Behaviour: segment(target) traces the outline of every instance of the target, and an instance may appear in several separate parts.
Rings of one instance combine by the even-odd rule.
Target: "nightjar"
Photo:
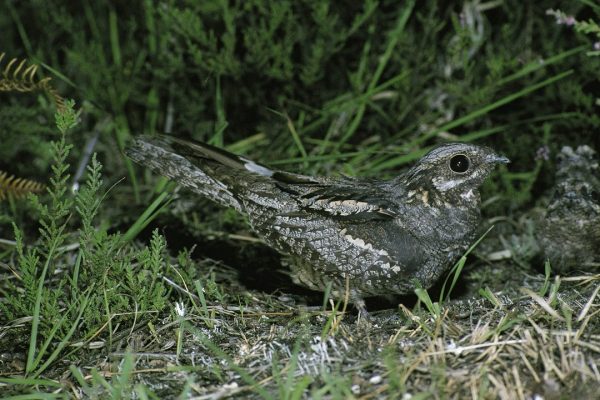
[[[275,170],[209,145],[166,136],[152,137],[143,136],[134,139],[126,154],[135,161],[226,207],[231,207],[246,215],[254,231],[270,246],[289,258],[292,278],[297,283],[322,292],[330,283],[334,297],[343,297],[348,289],[349,298],[364,312],[364,297],[379,295],[411,293],[418,284],[427,289],[462,255],[474,240],[480,217],[480,197],[478,188],[497,164],[510,162],[487,147],[461,143],[447,143],[434,148],[406,172],[390,180],[358,179],[347,177],[313,177]]]
[[[600,264],[600,167],[596,152],[590,146],[582,145],[575,150],[569,146],[564,146],[557,156],[557,164],[556,180],[552,197],[546,209],[546,213],[538,228],[537,235],[544,258],[549,259],[553,269],[560,272],[564,272],[570,269],[584,269],[591,266],[597,268]]]

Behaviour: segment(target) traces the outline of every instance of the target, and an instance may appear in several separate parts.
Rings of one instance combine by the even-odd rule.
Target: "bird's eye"
[[[458,173],[462,173],[466,172],[469,168],[470,164],[470,160],[469,159],[466,155],[461,154],[453,156],[450,160],[450,167],[452,171]]]

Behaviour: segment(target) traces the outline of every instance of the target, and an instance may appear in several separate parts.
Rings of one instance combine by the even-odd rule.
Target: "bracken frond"
[[[13,175],[10,175],[6,172],[0,170],[0,200],[5,199],[8,195],[16,198],[24,196],[29,193],[38,193],[45,189],[45,185],[35,181],[23,178],[18,178]]]
[[[12,91],[25,92],[42,91],[51,97],[59,111],[64,109],[65,103],[64,99],[50,83],[51,78],[48,77],[40,79],[36,79],[36,74],[39,67],[35,64],[27,65],[26,60],[20,60],[13,58],[7,63],[2,72],[0,78],[0,91]],[[1,66],[6,53],[0,53],[0,66]]]

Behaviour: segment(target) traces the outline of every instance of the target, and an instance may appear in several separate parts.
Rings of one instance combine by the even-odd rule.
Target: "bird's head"
[[[509,162],[508,158],[499,155],[490,148],[466,143],[447,143],[434,148],[419,160],[407,173],[408,186],[413,189],[422,188],[432,188],[443,196],[459,195],[464,198],[476,192],[478,188],[492,171],[497,164],[505,164]]]

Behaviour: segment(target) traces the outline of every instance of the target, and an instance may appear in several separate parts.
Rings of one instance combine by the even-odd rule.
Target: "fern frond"
[[[65,100],[58,92],[49,82],[51,78],[46,78],[41,81],[38,84],[53,100],[58,111],[62,111],[65,110]]]
[[[20,60],[13,58],[5,66],[0,77],[0,91],[12,91],[25,92],[42,91],[51,97],[59,111],[64,109],[65,103],[64,99],[50,83],[51,78],[48,77],[37,80],[36,75],[39,66],[35,64],[27,65],[26,59]],[[0,53],[0,66],[1,66],[6,53]]]
[[[24,196],[29,193],[38,193],[45,189],[45,185],[35,181],[23,178],[18,178],[13,175],[10,175],[6,172],[0,170],[0,201],[10,195],[16,198]]]

